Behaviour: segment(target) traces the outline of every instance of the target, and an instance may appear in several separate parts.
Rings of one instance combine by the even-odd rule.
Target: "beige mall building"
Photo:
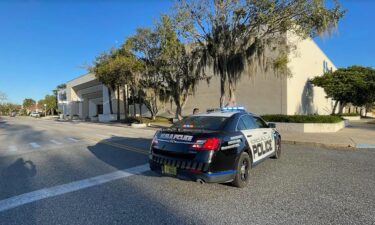
[[[323,89],[311,86],[309,79],[319,75],[323,75],[325,71],[332,70],[337,70],[335,66],[314,41],[310,39],[304,40],[293,40],[296,45],[296,50],[289,55],[289,61],[288,66],[291,72],[291,76],[286,77],[282,76],[277,76],[271,69],[264,73],[257,73],[251,76],[245,72],[237,84],[236,91],[236,100],[238,104],[245,107],[249,111],[260,115],[269,114],[286,114],[290,115],[299,114],[316,114],[325,115],[331,113],[334,103],[331,99],[326,98]],[[117,102],[116,98],[117,94],[112,93],[113,113],[115,114],[110,114],[109,105],[108,88],[98,81],[93,74],[87,74],[67,82],[67,87],[59,93],[59,107],[65,115],[75,115],[82,119],[108,121],[116,119]],[[213,76],[209,83],[202,81],[198,86],[194,96],[190,96],[186,105],[183,110],[183,114],[190,114],[194,108],[198,108],[203,111],[209,108],[216,108],[219,106],[220,90],[220,83],[218,77]],[[160,110],[162,115],[168,116],[167,111],[174,111],[174,103],[166,103]],[[121,99],[120,111],[123,118],[124,116],[124,107]],[[145,116],[149,115],[146,108],[143,106],[142,111]],[[128,108],[132,110],[133,106]]]

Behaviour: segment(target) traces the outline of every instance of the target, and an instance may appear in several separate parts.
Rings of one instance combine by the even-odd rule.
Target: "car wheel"
[[[156,171],[157,169],[157,168],[153,162],[150,162],[149,165],[151,171]]]
[[[251,164],[251,160],[249,156],[246,152],[242,152],[237,163],[236,167],[236,171],[235,178],[232,183],[234,185],[233,186],[241,188],[245,187],[247,184],[249,179]]]
[[[271,158],[278,159],[281,157],[281,140],[279,139],[275,144],[275,148],[276,148],[274,156]]]

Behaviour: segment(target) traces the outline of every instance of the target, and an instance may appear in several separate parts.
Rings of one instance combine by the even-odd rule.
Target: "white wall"
[[[313,87],[312,84],[308,83],[308,80],[314,77],[323,75],[323,64],[324,60],[328,63],[328,67],[334,71],[336,68],[326,55],[323,53],[312,39],[301,40],[291,35],[288,36],[288,41],[292,41],[296,43],[297,49],[289,57],[290,61],[288,65],[292,73],[292,77],[287,81],[287,114],[291,115],[298,114],[312,114],[316,113],[322,115],[331,114],[334,102],[326,98],[326,95],[323,89],[318,87]]]

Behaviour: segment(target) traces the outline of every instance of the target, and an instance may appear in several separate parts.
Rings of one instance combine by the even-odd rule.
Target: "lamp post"
[[[46,110],[47,104],[44,104],[45,114],[45,118],[46,116],[46,112],[47,108]]]

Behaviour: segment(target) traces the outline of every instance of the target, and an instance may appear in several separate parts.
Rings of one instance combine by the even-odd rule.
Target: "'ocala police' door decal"
[[[270,134],[273,132],[265,132],[266,129],[252,129],[254,130],[250,130],[242,131],[247,138],[246,138],[253,155],[253,162],[256,162],[270,155],[274,152],[274,145],[273,136]]]

